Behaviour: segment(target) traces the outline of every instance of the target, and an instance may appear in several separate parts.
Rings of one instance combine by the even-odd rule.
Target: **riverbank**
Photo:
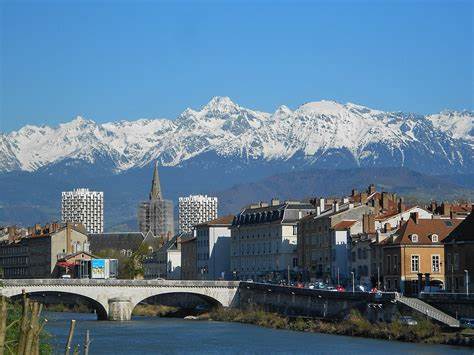
[[[199,319],[229,322],[234,322],[252,324],[268,328],[298,331],[350,336],[417,343],[474,346],[474,332],[466,331],[457,331],[449,332],[443,331],[440,327],[429,320],[424,318],[417,319],[418,324],[413,326],[407,326],[398,321],[390,323],[372,323],[363,317],[356,311],[352,311],[348,318],[343,321],[334,322],[319,320],[300,318],[293,318],[285,317],[275,313],[271,313],[260,310],[245,310],[219,308],[211,312],[200,316]]]

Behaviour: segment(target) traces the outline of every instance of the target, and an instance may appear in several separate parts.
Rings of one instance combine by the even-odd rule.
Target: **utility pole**
[[[356,292],[355,291],[355,275],[353,271],[351,272],[352,276],[352,293]]]
[[[288,263],[287,268],[287,272],[288,282],[288,286],[290,286],[290,266]]]
[[[466,275],[466,295],[469,295],[469,272],[468,270],[464,270],[464,271]]]
[[[377,266],[377,288],[379,291],[380,287],[380,266]]]

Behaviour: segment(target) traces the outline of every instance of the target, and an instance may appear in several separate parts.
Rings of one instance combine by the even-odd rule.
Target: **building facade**
[[[360,233],[363,231],[362,219],[364,215],[368,215],[372,213],[373,209],[366,205],[347,203],[340,203],[334,202],[333,206],[328,210],[321,212],[317,212],[302,219],[298,224],[298,245],[299,265],[306,277],[310,279],[322,279],[326,281],[336,283],[338,278],[340,280],[348,280],[350,271],[349,266],[350,238],[351,234]]]
[[[144,279],[155,279],[159,278],[176,280],[181,279],[181,239],[182,235],[178,234],[173,237],[164,244],[161,248],[154,252],[143,261],[144,275]]]
[[[182,238],[181,243],[181,279],[186,280],[193,280],[197,279],[197,248],[196,237],[190,236],[191,237]]]
[[[281,203],[274,198],[270,204],[260,203],[244,209],[234,218],[231,228],[231,271],[235,277],[243,280],[248,279],[270,279],[287,278],[287,274],[291,271],[297,271],[298,264],[297,249],[297,224],[298,220],[314,211],[314,207],[307,203],[288,201]]]
[[[86,188],[82,188],[71,191],[62,192],[61,207],[62,223],[81,223],[89,233],[102,233],[104,226],[103,211],[104,199],[103,192],[94,191],[90,191]]]
[[[0,267],[4,278],[51,278],[57,276],[57,262],[69,254],[89,250],[87,236],[83,227],[73,225],[69,223],[68,224],[55,227],[41,228],[34,229],[32,234],[20,239],[12,240],[5,240],[0,243]]]
[[[179,232],[190,232],[193,226],[202,223],[216,219],[218,215],[218,201],[217,197],[209,197],[206,195],[192,195],[185,197],[179,197]]]
[[[163,199],[160,182],[157,163],[155,163],[152,185],[149,196],[149,200],[140,202],[138,208],[138,223],[140,232],[145,234],[151,231],[153,235],[161,237],[167,240],[171,238],[174,234],[174,220],[173,201]]]
[[[388,291],[398,291],[410,295],[415,295],[422,291],[426,286],[434,286],[445,289],[445,250],[443,241],[454,228],[462,222],[458,219],[420,219],[415,211],[408,221],[404,222],[398,230],[390,237],[381,242],[383,250],[384,288]]]
[[[471,213],[447,236],[443,242],[445,246],[446,266],[445,270],[446,290],[450,292],[460,293],[472,292],[474,289],[474,234],[474,208]]]
[[[212,220],[208,222],[196,225],[193,232],[196,238],[197,268],[197,275],[199,279],[211,280],[228,279],[232,278],[230,263],[230,241],[231,233],[230,228],[232,224],[234,216],[230,215]]]

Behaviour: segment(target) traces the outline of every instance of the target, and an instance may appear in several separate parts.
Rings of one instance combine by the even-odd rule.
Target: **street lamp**
[[[355,290],[355,276],[353,271],[351,271],[352,279],[352,291],[354,294]]]
[[[464,271],[466,275],[465,278],[466,276],[466,295],[469,295],[469,274],[468,270],[464,270]]]

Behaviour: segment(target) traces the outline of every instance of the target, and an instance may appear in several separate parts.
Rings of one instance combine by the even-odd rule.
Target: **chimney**
[[[344,197],[343,199],[343,203],[345,204],[349,203],[349,198],[348,197]]]
[[[362,192],[361,195],[361,204],[366,204],[367,202],[367,196],[368,198],[367,192]]]
[[[319,201],[319,205],[321,212],[325,210],[325,200],[324,198],[320,198]]]
[[[401,213],[405,211],[405,206],[403,202],[403,198],[400,197],[398,201],[398,212]]]
[[[374,184],[370,184],[368,188],[368,193],[369,195],[375,193],[376,191],[375,185]]]
[[[279,199],[275,198],[272,198],[271,201],[271,206],[276,206],[280,204],[280,203]]]
[[[363,233],[375,233],[375,215],[373,214],[364,214],[363,217]]]
[[[442,215],[446,215],[444,216],[450,215],[451,209],[451,205],[449,203],[445,202],[443,202],[441,208],[442,206]]]
[[[410,218],[416,223],[414,224],[418,224],[419,220],[419,216],[418,212],[412,212],[411,214],[410,212]]]
[[[8,226],[7,229],[8,236],[8,240],[11,241],[15,240],[16,234],[16,227],[14,226]]]
[[[386,192],[382,192],[382,209],[386,210],[388,209],[389,201],[389,194]]]
[[[353,198],[356,194],[357,196],[358,191],[356,189],[352,189],[352,193],[351,195]]]
[[[339,205],[337,201],[334,201],[333,206],[333,208],[334,212],[338,212],[339,210]]]
[[[385,223],[384,228],[384,232],[386,233],[390,231],[391,231],[392,227],[391,229],[391,224],[389,223]]]
[[[353,203],[349,203],[348,205],[348,209],[351,209],[355,206],[354,205]]]
[[[321,209],[320,206],[317,206],[316,209],[316,214],[318,217],[321,213]]]

